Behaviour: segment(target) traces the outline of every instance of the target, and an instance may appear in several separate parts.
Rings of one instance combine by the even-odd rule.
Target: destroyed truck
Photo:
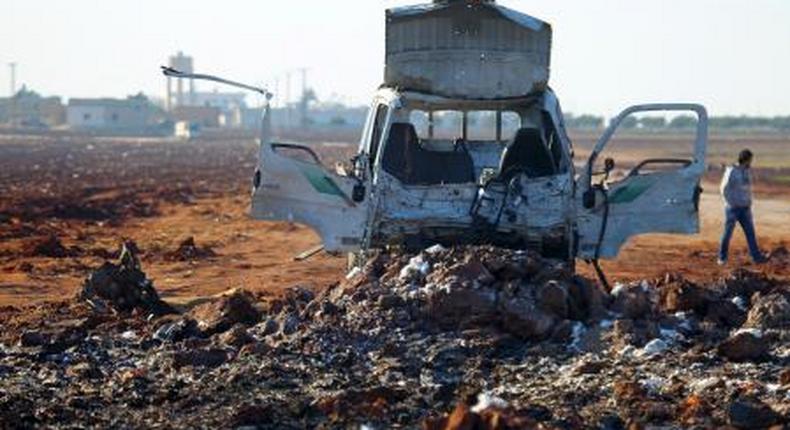
[[[487,244],[518,249],[534,249],[546,256],[565,260],[613,258],[630,237],[645,233],[696,233],[699,229],[700,180],[704,171],[707,136],[707,112],[698,104],[650,104],[630,107],[614,118],[579,170],[574,164],[574,149],[568,136],[557,96],[548,85],[552,32],[550,24],[490,1],[445,1],[387,10],[385,83],[375,92],[356,156],[342,172],[324,165],[310,146],[276,141],[272,136],[269,116],[264,113],[258,166],[253,179],[252,215],[259,220],[283,220],[304,224],[318,231],[326,251],[352,253],[395,246],[418,250],[431,245]],[[598,157],[626,118],[640,112],[682,111],[697,116],[693,153],[687,158],[644,159],[616,180],[608,175],[615,168],[615,159]]]

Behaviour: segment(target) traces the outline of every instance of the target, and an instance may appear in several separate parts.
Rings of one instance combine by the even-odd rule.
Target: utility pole
[[[13,97],[16,93],[16,69],[17,63],[13,62],[9,62],[11,63],[8,63],[10,70],[10,96]]]
[[[16,68],[17,64],[15,62],[11,62],[7,65],[9,65],[10,71],[10,92],[11,92],[9,100],[10,101],[9,108],[8,122],[14,125],[16,118],[16,101],[15,97],[16,93]]]
[[[171,112],[172,110],[172,78],[168,76],[167,78],[166,76],[166,93],[165,108],[167,112]]]
[[[306,127],[308,124],[308,114],[307,110],[309,101],[308,98],[307,75],[308,71],[305,67],[297,69],[301,74],[301,79],[302,83],[301,90],[301,95],[299,103],[299,114],[300,118],[299,120],[302,127]]]
[[[286,122],[289,128],[291,125],[292,114],[291,111],[291,96],[290,92],[291,86],[291,71],[286,72],[285,93],[286,115]]]
[[[274,101],[273,106],[277,108],[281,107],[280,83],[280,79],[281,78],[277,77],[274,80],[275,92],[274,97]]]
[[[305,68],[301,68],[297,70],[301,73],[302,81],[302,85],[301,89],[302,97],[303,99],[306,95],[307,87],[307,69]]]

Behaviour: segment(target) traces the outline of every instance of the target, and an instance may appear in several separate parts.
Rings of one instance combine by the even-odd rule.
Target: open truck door
[[[324,166],[317,155],[310,147],[296,144],[272,142],[271,114],[269,102],[273,95],[266,89],[211,75],[185,72],[168,67],[161,67],[163,74],[168,78],[206,80],[256,92],[265,97],[266,101],[261,121],[259,162],[253,179],[252,214],[254,218],[264,220],[296,222],[307,225],[318,232],[323,242],[323,249],[330,252],[357,251],[361,247],[367,220],[366,183],[354,176],[343,176],[331,171]]]
[[[259,162],[254,178],[252,202],[252,214],[255,219],[294,222],[304,224],[315,230],[321,237],[325,250],[331,252],[351,252],[359,250],[362,245],[367,219],[366,185],[354,176],[343,176],[332,171],[324,166],[317,155],[310,147],[298,144],[273,142],[271,137],[270,114],[267,107],[262,122]]]
[[[630,237],[646,233],[666,233],[693,234],[699,232],[699,201],[701,193],[700,181],[704,173],[708,128],[707,112],[703,106],[694,104],[650,104],[630,107],[616,117],[595,146],[586,166],[578,180],[577,191],[578,248],[577,257],[589,260],[615,258],[621,247]],[[696,114],[697,124],[692,158],[650,158],[637,163],[622,179],[607,182],[608,174],[614,167],[614,161],[608,158],[603,164],[603,178],[596,184],[592,176],[602,173],[595,171],[597,157],[610,141],[625,118],[633,114],[644,112],[663,112],[667,111],[684,111]],[[660,170],[654,167],[663,166]]]

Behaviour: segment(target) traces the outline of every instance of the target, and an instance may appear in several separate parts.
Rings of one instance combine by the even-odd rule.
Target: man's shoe
[[[717,261],[717,265],[720,266],[725,266],[727,264],[727,260],[718,259]]]

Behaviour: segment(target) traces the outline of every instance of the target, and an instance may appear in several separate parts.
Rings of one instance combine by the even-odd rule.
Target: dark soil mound
[[[101,309],[108,307],[120,312],[142,311],[159,315],[174,312],[172,308],[160,299],[152,283],[141,269],[140,262],[137,255],[139,251],[136,245],[132,242],[125,242],[118,263],[106,262],[89,276],[78,295],[78,299],[89,302],[95,307]]]
[[[189,237],[181,243],[177,249],[167,254],[166,259],[173,261],[190,261],[216,257],[217,254],[209,247],[198,247],[193,237]]]
[[[64,258],[79,256],[79,250],[72,248],[67,248],[56,235],[50,235],[45,238],[29,244],[25,251],[25,255],[31,257]]]

